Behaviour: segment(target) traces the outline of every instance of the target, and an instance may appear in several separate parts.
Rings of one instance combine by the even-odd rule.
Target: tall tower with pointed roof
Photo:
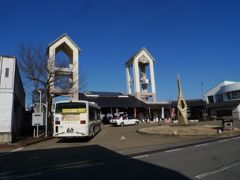
[[[79,58],[80,49],[70,38],[67,34],[63,34],[58,38],[54,41],[48,45],[48,69],[51,69],[52,77],[50,81],[51,81],[52,85],[50,86],[52,94],[63,94],[70,97],[71,100],[78,100],[79,88],[79,74],[78,70]],[[65,88],[66,92],[64,92],[64,89],[59,89],[58,90],[56,81],[60,79],[63,78],[68,78],[69,80],[69,85],[70,89]],[[69,58],[69,62],[63,66],[59,67],[59,63],[55,63],[58,61],[56,54],[60,52],[62,52]]]
[[[156,94],[155,78],[154,73],[154,64],[155,60],[147,50],[146,48],[143,48],[135,54],[125,63],[126,67],[126,76],[127,88],[127,92],[130,96],[132,94],[139,99],[145,101],[145,102],[150,101],[155,102],[157,101]]]

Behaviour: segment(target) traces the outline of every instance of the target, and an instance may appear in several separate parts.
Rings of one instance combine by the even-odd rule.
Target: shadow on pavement
[[[44,179],[42,178],[51,179],[85,179],[89,180],[98,178],[99,179],[124,180],[129,179],[137,179],[141,180],[152,179],[190,179],[177,171],[155,165],[139,160],[132,158],[134,157],[125,156],[105,148],[98,145],[90,145],[88,146],[77,147],[39,150],[27,151],[20,151],[0,157],[1,164],[0,165],[0,179],[12,179],[16,178],[31,179]],[[150,157],[141,160],[146,160],[151,161]]]
[[[83,142],[87,142],[91,141],[92,138],[88,137],[80,138],[73,137],[71,138],[59,138],[59,140],[55,143],[76,143]]]

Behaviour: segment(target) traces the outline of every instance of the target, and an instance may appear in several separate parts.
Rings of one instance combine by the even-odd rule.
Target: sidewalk
[[[52,136],[50,136],[46,138],[43,136],[41,136],[37,138],[34,138],[29,136],[27,137],[18,137],[14,143],[12,143],[0,144],[0,150],[4,149],[13,148],[18,148],[26,146],[47,140],[52,138]]]

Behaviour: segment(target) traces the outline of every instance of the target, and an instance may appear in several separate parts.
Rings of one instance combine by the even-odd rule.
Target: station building
[[[209,90],[204,94],[205,101],[207,102],[207,107],[209,114],[209,116],[218,118],[219,117],[227,116],[231,116],[237,119],[240,119],[240,82],[228,81],[222,81],[215,86]]]
[[[104,115],[110,114],[112,117],[115,113],[122,112],[126,112],[131,117],[139,119],[141,121],[153,121],[157,122],[161,121],[165,119],[176,118],[177,101],[165,102],[156,102],[148,103],[138,99],[134,96],[128,95],[118,92],[103,92],[90,91],[84,92],[79,94],[79,99],[94,102],[101,107],[101,113]],[[186,100],[188,107],[188,118],[194,120],[204,120],[203,114],[206,104],[202,99],[196,99],[194,100]]]

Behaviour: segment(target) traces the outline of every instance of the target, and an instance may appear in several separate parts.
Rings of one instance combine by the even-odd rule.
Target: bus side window
[[[99,120],[100,118],[100,110],[96,108],[90,107],[89,108],[89,118],[90,122],[92,120]]]
[[[97,115],[97,110],[94,110],[94,120],[95,120],[99,119],[97,118],[98,114]]]
[[[92,107],[89,107],[89,121],[94,120],[94,112]]]

